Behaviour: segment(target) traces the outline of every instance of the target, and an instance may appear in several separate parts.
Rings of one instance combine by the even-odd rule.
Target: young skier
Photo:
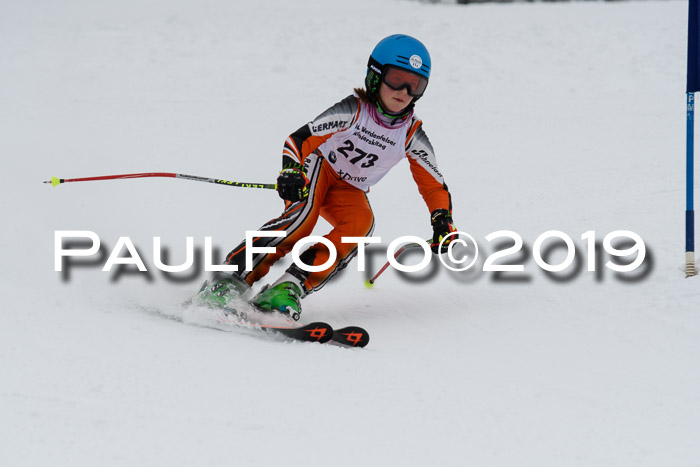
[[[246,270],[246,245],[245,240],[227,255],[225,264],[238,266],[238,273],[220,274],[212,285],[206,282],[199,294],[204,301],[225,307],[231,296],[245,296],[253,283],[265,276],[276,261],[291,251],[296,242],[310,235],[320,215],[334,228],[325,237],[335,246],[337,257],[331,266],[321,271],[308,272],[294,264],[273,284],[262,289],[250,302],[261,311],[279,311],[298,321],[301,311],[300,299],[320,289],[352,260],[357,251],[357,244],[341,242],[342,237],[370,237],[373,231],[375,218],[365,193],[403,158],[408,159],[413,177],[429,210],[433,233],[433,252],[440,253],[438,245],[448,234],[456,231],[452,221],[450,195],[437,165],[433,149],[414,111],[415,102],[424,94],[430,76],[431,62],[427,49],[419,40],[406,35],[392,35],[380,41],[370,55],[364,87],[337,103],[289,136],[284,144],[282,169],[277,180],[277,192],[286,203],[282,215],[264,224],[259,230],[287,232],[285,237],[260,237],[253,240],[253,247],[276,247],[275,253],[253,253],[251,270]],[[310,266],[323,265],[329,258],[329,250],[323,243],[316,243],[299,255],[302,262]],[[455,234],[443,243],[443,250],[455,238]]]

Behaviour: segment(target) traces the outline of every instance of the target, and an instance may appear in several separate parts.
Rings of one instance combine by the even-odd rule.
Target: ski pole
[[[388,260],[379,271],[372,278],[365,281],[365,288],[372,289],[377,278],[389,267],[391,263]],[[396,251],[394,255],[394,259],[396,259],[405,251],[417,248],[423,248],[419,243],[411,243],[402,246]],[[431,242],[431,240],[427,240],[431,247],[434,246]]]
[[[276,184],[250,183],[229,181],[220,179],[216,179],[175,173],[150,172],[148,173],[138,173],[132,174],[110,175],[93,177],[66,179],[61,179],[54,177],[50,180],[42,182],[52,184],[54,187],[64,183],[74,182],[95,181],[108,180],[138,178],[157,177],[176,178],[236,187],[270,189],[276,189]]]

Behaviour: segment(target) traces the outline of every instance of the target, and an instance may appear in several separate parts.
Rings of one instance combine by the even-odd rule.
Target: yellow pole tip
[[[52,186],[54,186],[54,187],[60,184],[61,182],[61,180],[60,179],[56,177],[52,177],[51,182]]]
[[[365,281],[365,287],[368,289],[373,289],[374,287],[374,283],[369,279]]]

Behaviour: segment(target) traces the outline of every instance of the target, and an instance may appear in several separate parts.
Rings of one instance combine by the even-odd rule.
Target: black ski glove
[[[307,198],[309,194],[309,180],[304,172],[301,164],[294,163],[286,166],[280,173],[277,179],[277,190],[280,198],[292,202],[296,202]]]
[[[450,212],[445,209],[439,209],[431,212],[431,222],[433,229],[433,237],[431,247],[432,251],[438,254],[445,253],[450,243],[459,237],[456,233],[450,236],[442,245],[442,250],[440,247],[440,242],[452,232],[458,232],[454,225]]]

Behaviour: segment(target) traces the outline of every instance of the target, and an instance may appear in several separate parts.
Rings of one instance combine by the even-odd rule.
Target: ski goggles
[[[397,91],[406,88],[409,95],[413,97],[419,97],[423,95],[428,83],[428,79],[419,75],[403,69],[391,66],[386,66],[382,75],[383,82],[390,88]]]

